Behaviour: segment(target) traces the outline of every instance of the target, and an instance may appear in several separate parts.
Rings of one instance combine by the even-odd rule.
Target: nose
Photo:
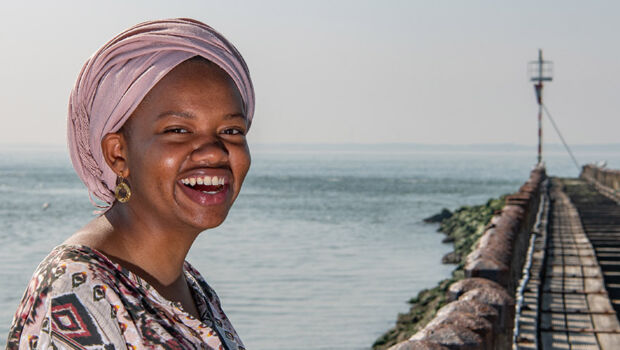
[[[205,166],[212,167],[219,167],[228,164],[228,157],[229,153],[224,144],[220,141],[214,140],[216,141],[205,141],[201,143],[196,145],[189,158],[194,162]]]

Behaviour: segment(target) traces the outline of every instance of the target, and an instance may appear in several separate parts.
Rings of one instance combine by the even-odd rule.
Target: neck
[[[183,276],[183,265],[187,254],[193,242],[200,232],[190,229],[182,230],[178,227],[168,227],[151,219],[145,220],[126,205],[121,205],[117,203],[100,219],[108,221],[110,229],[100,243],[100,249],[112,259],[144,279],[155,287],[159,286],[164,288],[176,284]]]

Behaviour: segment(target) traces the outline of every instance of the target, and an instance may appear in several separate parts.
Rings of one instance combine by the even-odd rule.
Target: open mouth
[[[185,178],[180,181],[187,187],[193,190],[206,194],[216,194],[224,190],[227,183],[227,178],[220,176],[221,177],[215,176],[193,176]]]

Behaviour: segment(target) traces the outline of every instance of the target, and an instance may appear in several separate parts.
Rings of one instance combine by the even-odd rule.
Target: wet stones
[[[453,215],[451,211],[446,208],[443,208],[441,212],[439,213],[423,219],[424,222],[429,223],[439,223],[445,219],[449,218]]]

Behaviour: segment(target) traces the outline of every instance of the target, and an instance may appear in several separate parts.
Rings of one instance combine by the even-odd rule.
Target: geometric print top
[[[189,263],[185,262],[184,271],[200,316],[199,320],[183,310],[180,303],[167,300],[145,281],[133,273],[108,259],[105,255],[93,249],[79,245],[60,245],[52,250],[35,271],[13,319],[7,342],[7,349],[189,349],[244,350],[242,343],[223,311],[217,296],[200,275]]]

